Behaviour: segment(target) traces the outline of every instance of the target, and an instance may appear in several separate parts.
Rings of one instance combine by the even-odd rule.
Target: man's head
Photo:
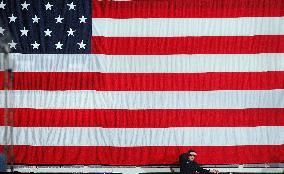
[[[189,150],[188,153],[188,158],[190,161],[194,161],[195,157],[197,154],[194,150]]]

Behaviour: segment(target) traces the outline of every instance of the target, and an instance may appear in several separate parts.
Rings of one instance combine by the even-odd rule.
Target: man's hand
[[[214,173],[218,174],[220,172],[218,170],[214,169],[213,170],[209,172]]]

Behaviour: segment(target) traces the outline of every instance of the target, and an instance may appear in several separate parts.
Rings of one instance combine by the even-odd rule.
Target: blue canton
[[[12,52],[31,54],[33,53],[68,54],[78,54],[82,53],[86,54],[91,52],[91,30],[92,26],[91,7],[91,0],[0,0],[0,41],[6,43]]]

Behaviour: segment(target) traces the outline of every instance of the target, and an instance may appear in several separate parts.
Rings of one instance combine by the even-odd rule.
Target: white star
[[[24,4],[20,4],[22,5],[22,10],[26,9],[27,10],[29,9],[27,7],[31,4],[27,4],[25,0]]]
[[[11,41],[13,42],[9,43],[8,44],[11,50],[11,48],[17,49],[16,48],[17,42],[16,44],[13,40]]]
[[[11,22],[15,22],[15,21],[17,17],[15,17],[12,13],[12,16],[7,18],[9,18],[10,19],[9,24]]]
[[[76,43],[79,45],[79,49],[83,48],[84,50],[86,45],[86,44],[83,43],[83,39],[80,43]]]
[[[52,6],[49,2],[45,5],[47,11],[48,9],[51,10],[51,8],[53,5]]]
[[[60,15],[56,18],[54,19],[56,19],[56,23],[62,23],[62,20],[65,18],[61,18]]]
[[[26,37],[29,30],[26,30],[24,26],[24,29],[19,31],[21,31],[21,36],[25,35]]]
[[[38,44],[35,40],[35,43],[30,45],[34,46],[33,47],[33,49],[38,49],[40,45],[41,44]]]
[[[45,36],[51,36],[51,33],[52,31],[48,29],[45,31],[44,30]]]
[[[4,35],[4,33],[5,29],[1,27],[0,28],[0,34]]]
[[[2,1],[0,4],[0,9],[3,8],[1,9],[5,9],[5,5],[7,5],[3,3],[3,0]]]
[[[69,31],[67,31],[69,37],[70,35],[74,36],[74,32],[77,30],[72,30],[72,28],[70,28]]]
[[[75,10],[75,6],[77,6],[73,4],[73,2],[69,4],[66,5],[69,6],[69,10],[73,9],[74,10]]]
[[[41,18],[38,18],[35,14],[35,17],[33,19],[32,17],[33,23],[38,23],[40,21],[37,21]]]
[[[55,43],[56,49],[62,49],[63,44],[60,43],[60,40],[56,45]]]
[[[80,19],[79,17],[80,23],[86,23],[86,21],[87,17],[86,19],[83,15]]]

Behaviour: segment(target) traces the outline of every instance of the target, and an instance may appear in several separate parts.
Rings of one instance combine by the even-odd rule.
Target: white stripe
[[[122,19],[100,18],[92,18],[92,35],[95,36],[120,37],[163,37],[186,36],[242,36],[265,35],[280,35],[284,34],[284,17],[244,17],[240,18],[149,18],[145,19],[141,18]]]
[[[24,127],[17,127],[13,128],[13,139],[14,145],[52,146],[223,146],[246,145],[279,145],[284,144],[284,126],[265,126],[263,127],[224,127],[218,128],[212,127],[206,128],[202,127],[188,128],[87,128],[67,127],[63,128],[57,127],[37,127],[39,128],[31,127],[30,128]],[[0,129],[0,141],[3,145],[4,129],[3,125]]]
[[[0,53],[0,71],[4,71],[4,53]]]
[[[30,54],[10,54],[10,64],[13,71],[18,72],[94,72],[117,73],[159,73],[157,72],[166,73],[184,73],[207,72],[254,72],[277,71],[284,71],[284,54],[270,53],[266,54],[223,54],[177,55],[128,55],[95,55],[87,54],[83,55],[63,54],[44,54],[40,55]]]
[[[209,91],[131,91],[103,91],[83,90],[61,91],[45,91],[23,90],[16,90],[12,91],[8,91],[10,101],[8,101],[8,106],[12,108],[44,108],[48,109],[52,108],[65,109],[63,108],[70,109],[74,108],[81,109],[85,108],[88,109],[96,108],[107,109],[189,109],[194,108],[203,109],[207,108],[214,109],[230,108],[234,109],[245,108],[284,108],[284,90],[231,90]],[[3,89],[0,93],[0,106],[2,109],[5,105]]]

